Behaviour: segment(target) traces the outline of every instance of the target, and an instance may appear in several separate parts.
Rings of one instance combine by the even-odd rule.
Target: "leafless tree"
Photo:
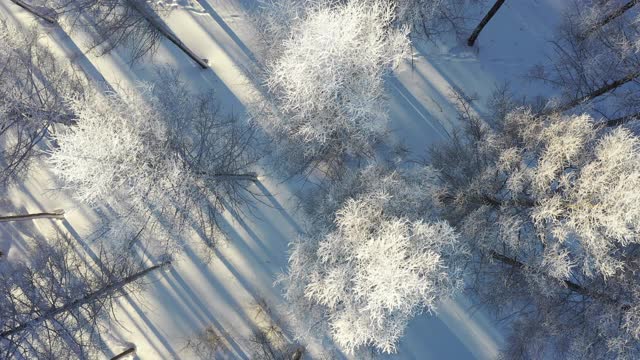
[[[208,68],[207,60],[200,58],[181,41],[165,24],[160,16],[169,12],[168,8],[163,8],[158,2],[143,0],[41,0],[44,5],[51,8],[73,28],[79,27],[90,32],[93,39],[89,46],[100,54],[105,54],[119,46],[123,46],[129,50],[132,64],[146,55],[155,51],[161,38],[165,37],[179,48],[202,68]]]
[[[597,14],[593,14],[596,18],[592,20],[590,24],[583,31],[580,37],[585,38],[589,36],[617,18],[623,15],[632,8],[640,2],[637,0],[630,0],[625,3],[618,5],[618,1],[604,2],[604,4],[601,0],[602,5],[609,5],[607,11],[601,12],[599,10]]]
[[[552,42],[553,50],[549,65],[538,65],[530,72],[533,78],[542,80],[562,91],[557,103],[549,106],[547,112],[562,112],[574,109],[578,111],[589,111],[608,120],[623,118],[639,112],[640,86],[638,80],[640,76],[640,53],[636,50],[640,40],[640,28],[637,21],[639,14],[635,2],[605,1],[577,1],[564,15],[556,37]]]
[[[249,203],[253,194],[249,188],[259,178],[250,170],[256,158],[253,126],[241,123],[235,118],[220,114],[212,94],[199,95],[192,93],[174,71],[160,72],[160,80],[157,84],[142,86],[136,92],[123,90],[118,93],[96,93],[89,95],[83,100],[71,101],[70,105],[77,115],[78,124],[68,131],[56,134],[57,147],[53,150],[49,159],[55,173],[62,177],[63,187],[73,190],[77,199],[92,205],[107,203],[116,208],[122,208],[121,214],[128,220],[131,209],[136,209],[134,213],[154,220],[161,216],[165,217],[164,225],[177,229],[195,222],[209,241],[217,231],[217,219],[222,209]]]
[[[86,81],[80,73],[66,63],[58,60],[47,47],[38,42],[40,34],[34,29],[19,29],[9,24],[5,20],[0,20],[0,138],[3,144],[1,154],[3,161],[0,182],[5,184],[26,172],[37,152],[39,144],[44,140],[48,139],[57,126],[66,126],[72,123],[71,111],[65,103],[67,97],[80,98],[86,86]]]
[[[169,261],[148,267],[133,262],[125,256],[118,256],[99,250],[97,267],[87,263],[73,248],[68,239],[62,236],[50,240],[33,239],[27,259],[10,259],[0,264],[0,356],[4,359],[20,359],[29,358],[48,359],[73,358],[84,359],[91,358],[103,351],[100,334],[114,317],[113,307],[115,298],[123,294],[140,290],[141,279],[153,271],[168,265]]]

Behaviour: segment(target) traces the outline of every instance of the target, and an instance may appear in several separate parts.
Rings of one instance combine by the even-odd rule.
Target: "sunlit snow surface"
[[[245,340],[255,325],[255,297],[265,298],[285,324],[287,308],[278,289],[273,287],[274,276],[286,267],[287,243],[296,237],[304,221],[292,195],[299,184],[265,177],[254,190],[263,196],[251,214],[226,213],[224,225],[230,236],[209,264],[203,263],[197,248],[188,246],[170,270],[155,274],[147,292],[140,296],[119,299],[118,316],[124,327],[115,327],[105,340],[114,354],[122,351],[128,343],[135,343],[139,359],[191,358],[183,348],[188,337],[210,325],[229,334],[230,358],[249,358]],[[523,76],[532,65],[543,61],[558,13],[567,1],[555,0],[507,1],[480,36],[476,47],[472,49],[452,40],[426,44],[415,44],[415,59],[402,65],[388,82],[392,136],[391,142],[401,143],[419,158],[428,146],[446,138],[456,126],[456,115],[448,95],[452,86],[481,99],[475,111],[485,112],[481,104],[496,86],[508,81],[514,90],[531,98],[540,94],[549,95],[548,90],[528,81]],[[82,55],[83,33],[73,33],[71,38],[59,28],[38,23],[50,37],[42,39],[83,68],[95,82],[106,81],[106,85],[134,86],[141,81],[153,81],[156,65],[168,64],[176,67],[194,89],[201,91],[213,88],[224,112],[243,115],[246,107],[260,97],[250,73],[255,66],[257,40],[247,15],[248,7],[256,5],[247,0],[163,0],[164,4],[176,9],[165,21],[181,40],[200,56],[209,60],[212,69],[202,70],[166,40],[153,58],[131,68],[124,57],[116,52],[100,57]],[[499,332],[482,312],[474,312],[465,298],[441,304],[438,316],[423,315],[412,321],[399,347],[399,354],[388,357],[402,359],[437,359],[494,358],[502,341]],[[76,237],[79,251],[91,250],[86,240],[93,231],[99,219],[94,211],[72,200],[71,195],[53,191],[54,179],[45,166],[35,166],[27,181],[11,190],[1,205],[6,212],[35,212],[60,208],[67,209],[67,220],[55,226],[47,220],[30,223],[2,224],[2,252],[11,247],[9,256],[20,256],[21,238],[37,232],[51,233],[56,226]],[[9,1],[0,3],[0,14],[17,23],[33,24],[33,17]],[[331,345],[318,343],[309,347],[311,355]]]

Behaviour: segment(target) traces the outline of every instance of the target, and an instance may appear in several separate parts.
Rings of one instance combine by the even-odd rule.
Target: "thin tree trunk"
[[[506,0],[497,0],[489,11],[475,29],[467,41],[468,46],[473,46],[476,40],[480,33],[487,24],[496,13]]]
[[[591,27],[580,36],[581,39],[585,39],[591,35],[594,32],[607,24],[623,14],[628,10],[632,8],[632,7],[640,2],[640,0],[631,0],[610,14],[602,20]]]
[[[54,210],[54,212],[49,212],[29,214],[19,215],[4,216],[0,216],[0,222],[22,221],[26,221],[36,219],[48,218],[51,219],[65,219],[64,213],[65,214],[64,210]]]
[[[118,354],[111,358],[111,360],[117,360],[122,358],[130,354],[135,354],[136,349],[133,345],[132,347],[130,347],[124,351]]]
[[[617,80],[611,82],[594,91],[589,94],[583,96],[568,103],[552,109],[543,113],[544,114],[548,114],[554,112],[563,112],[572,108],[586,101],[592,100],[621,86],[635,79],[640,76],[640,71],[637,71]]]
[[[217,178],[224,180],[236,180],[240,181],[245,180],[254,182],[258,182],[258,178],[256,173],[250,172],[251,173],[239,174],[215,174],[209,175],[209,176]],[[206,173],[202,174],[206,176]]]
[[[11,0],[12,2],[21,7],[30,13],[37,17],[42,19],[51,24],[57,24],[57,22],[54,18],[39,11],[32,6],[26,3],[21,0]]]
[[[247,181],[258,182],[259,180],[257,174],[252,172],[243,174],[213,174],[209,175],[206,171],[197,171],[196,174],[202,176],[208,176],[213,178],[217,178],[221,180],[226,180],[241,181],[245,180]]]
[[[155,270],[171,264],[171,261],[166,261],[162,263],[152,266],[148,268],[114,283],[106,286],[94,292],[77,299],[58,308],[54,307],[46,311],[41,315],[17,326],[12,329],[0,333],[0,338],[5,338],[20,332],[29,327],[33,327],[43,322],[51,319],[60,314],[93,302],[94,301],[110,294],[120,289],[126,285],[143,277],[149,273]]]
[[[547,278],[554,281],[562,281],[568,289],[576,293],[590,298],[595,299],[609,303],[617,303],[618,301],[608,296],[608,295],[594,292],[580,285],[568,280],[561,280],[547,274],[539,272],[527,265],[517,260],[499,253],[491,249],[490,254],[492,258],[517,269],[524,270],[530,269],[535,272],[538,273]]]
[[[158,21],[156,17],[148,12],[147,9],[140,5],[134,0],[128,0],[127,2],[135,9],[139,12],[155,27],[169,40],[174,44],[193,60],[202,68],[204,69],[208,68],[207,60],[199,57],[192,51],[179,39],[162,23]]]

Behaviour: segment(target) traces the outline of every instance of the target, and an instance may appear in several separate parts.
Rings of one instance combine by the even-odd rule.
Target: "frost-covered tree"
[[[93,266],[80,256],[65,238],[61,237],[47,241],[41,239],[31,240],[26,259],[8,259],[0,262],[0,356],[4,359],[83,359],[96,358],[103,351],[100,335],[105,328],[106,322],[113,320],[113,310],[114,300],[121,295],[139,290],[142,278],[151,272],[170,263],[166,262],[146,268],[132,262],[125,257],[118,257],[99,250],[99,266]]]
[[[374,144],[385,135],[387,116],[385,100],[384,78],[407,53],[408,45],[406,33],[391,26],[395,16],[393,6],[379,1],[356,0],[342,3],[328,1],[312,2],[291,1],[291,7],[275,2],[266,4],[262,11],[263,36],[275,50],[266,53],[264,80],[268,94],[268,105],[254,112],[255,119],[276,139],[279,149],[278,162],[296,172],[318,170],[334,175],[347,158],[371,156]]]
[[[335,342],[350,353],[370,346],[381,352],[394,352],[409,320],[425,310],[433,312],[438,301],[451,295],[461,284],[461,260],[466,253],[454,231],[446,222],[420,218],[418,210],[411,205],[424,206],[418,201],[403,201],[412,198],[409,192],[421,189],[430,175],[426,173],[415,173],[409,178],[404,178],[397,173],[383,171],[379,168],[368,168],[361,175],[348,180],[344,187],[330,192],[322,208],[329,216],[329,209],[339,206],[333,215],[333,222],[324,229],[319,224],[313,231],[316,235],[301,239],[292,244],[288,273],[282,279],[286,287],[286,296],[294,305],[301,317],[309,317],[309,321],[326,321]],[[345,198],[351,185],[367,184],[356,197]],[[429,192],[416,192],[414,199]]]
[[[341,208],[346,200],[363,197],[370,193],[386,193],[393,195],[393,201],[386,203],[386,213],[416,221],[422,219],[437,220],[429,217],[435,210],[432,199],[434,192],[438,190],[436,183],[435,173],[432,168],[428,167],[394,171],[388,165],[369,165],[358,171],[350,171],[338,181],[328,183],[326,187],[304,198],[304,211],[309,215],[310,226],[319,229],[326,229],[333,226],[336,211]]]
[[[234,119],[219,115],[211,96],[199,96],[192,93],[171,73],[165,73],[158,85],[140,88],[138,92],[92,94],[83,99],[75,99],[70,102],[77,125],[67,131],[56,134],[57,147],[52,151],[49,161],[55,173],[61,177],[65,188],[70,189],[79,200],[95,205],[103,201],[113,204],[127,204],[143,213],[150,211],[157,216],[167,217],[171,225],[180,225],[185,221],[197,221],[208,237],[216,230],[216,215],[223,206],[234,206],[246,199],[248,186],[258,177],[247,169],[253,161],[251,146],[253,135],[251,126],[242,127]]]
[[[38,41],[40,34],[34,29],[18,29],[0,18],[0,139],[2,146],[0,152],[3,162],[0,174],[0,183],[5,184],[26,172],[37,152],[40,143],[48,139],[56,126],[70,124],[72,115],[64,101],[65,97],[79,97],[85,87],[85,81],[73,68],[58,60],[47,47]]]
[[[640,285],[637,277],[640,243],[640,139],[625,128],[599,129],[590,116],[536,116],[526,109],[516,109],[491,119],[490,126],[468,113],[462,113],[467,125],[465,131],[454,136],[450,143],[434,149],[431,156],[442,186],[437,197],[446,217],[469,243],[474,255],[469,271],[474,274],[470,288],[479,299],[497,313],[511,320],[513,331],[505,349],[506,358],[539,358],[561,356],[580,358],[635,358],[640,355],[638,321]]]
[[[610,1],[589,0],[581,2],[569,7],[563,17],[555,38],[552,42],[553,50],[549,64],[536,66],[531,73],[534,78],[542,79],[561,91],[560,98],[556,100],[559,104],[550,107],[550,111],[566,111],[577,107],[577,111],[588,111],[595,115],[602,115],[608,119],[616,119],[640,112],[638,106],[640,93],[637,79],[640,74],[640,30],[638,19],[640,9],[636,6],[627,6],[629,2],[620,0]]]

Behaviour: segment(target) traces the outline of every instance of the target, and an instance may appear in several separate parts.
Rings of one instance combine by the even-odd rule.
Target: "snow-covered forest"
[[[559,359],[640,359],[640,55],[640,0],[0,0],[0,359]]]

